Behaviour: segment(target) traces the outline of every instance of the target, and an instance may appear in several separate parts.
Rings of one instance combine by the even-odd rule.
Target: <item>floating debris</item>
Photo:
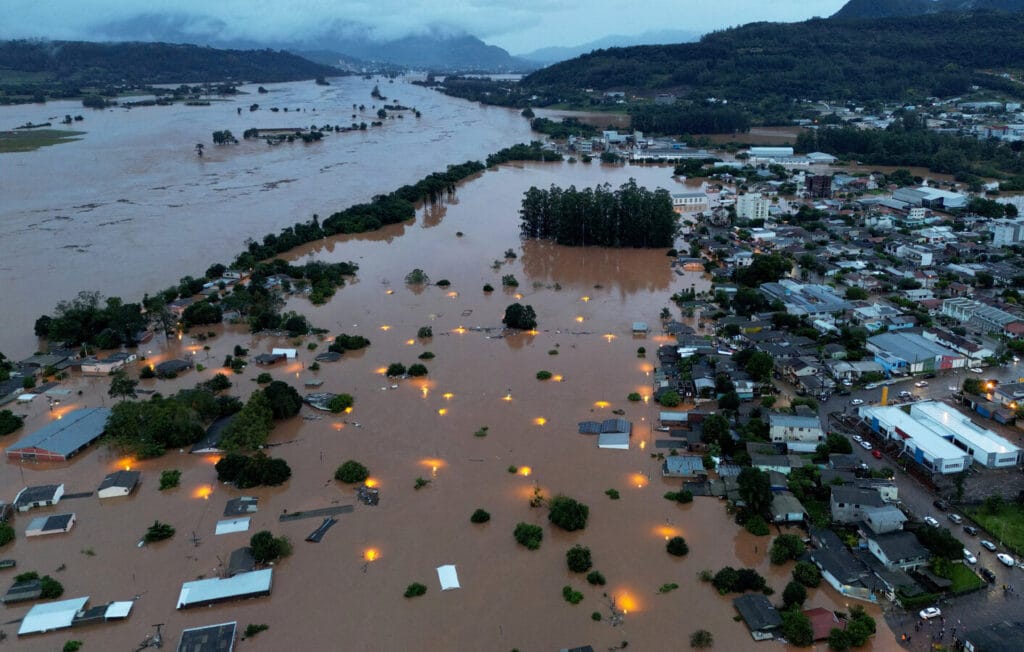
[[[375,487],[370,487],[366,485],[361,485],[356,490],[356,495],[358,500],[366,505],[374,506],[379,503],[379,489]]]
[[[330,528],[339,521],[332,517],[324,519],[321,525],[316,530],[306,537],[307,542],[319,543]]]
[[[325,392],[307,394],[303,399],[305,403],[316,409],[324,411],[330,411],[329,404],[332,399],[337,395],[333,393]]]

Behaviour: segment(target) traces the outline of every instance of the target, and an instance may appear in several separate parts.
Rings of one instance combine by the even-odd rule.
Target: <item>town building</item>
[[[886,373],[894,375],[927,373],[943,370],[958,369],[966,367],[966,358],[952,350],[942,346],[915,333],[899,332],[887,332],[867,338],[866,349],[874,354],[874,360],[883,366]]]
[[[992,247],[1005,247],[1024,242],[1024,218],[1016,218],[1018,219],[994,220],[988,224],[988,229],[992,236]]]
[[[966,652],[1017,652],[1020,648],[1020,643],[1024,638],[1024,621],[1013,621],[1008,620],[981,627],[976,627],[968,630],[962,634],[963,648]]]
[[[896,569],[911,570],[927,564],[930,557],[929,551],[921,544],[913,533],[906,531],[899,531],[868,537],[868,550],[890,570]]]
[[[922,423],[919,418],[912,416],[898,406],[858,407],[859,416],[873,431],[883,438],[898,443],[902,448],[902,454],[935,473],[946,474],[960,473],[971,465],[972,456],[951,442],[952,434],[945,436],[937,432],[928,424]]]
[[[132,493],[138,484],[141,476],[140,471],[120,470],[106,476],[98,488],[97,494],[100,499],[128,496]]]
[[[678,214],[703,212],[709,208],[707,196],[702,192],[685,192],[683,193],[672,193],[671,196],[673,211]]]
[[[762,196],[761,193],[747,193],[738,196],[736,202],[736,213],[739,218],[751,220],[766,220],[769,216],[769,208],[771,203],[769,199]]]
[[[770,441],[774,443],[785,443],[790,450],[806,452],[812,451],[826,438],[818,416],[806,416],[776,413],[772,413],[769,418],[769,431]]]
[[[237,629],[237,621],[184,629],[175,652],[233,652]]]
[[[831,197],[832,191],[832,179],[831,175],[807,175],[805,178],[805,187],[810,198],[827,198]]]
[[[209,605],[228,601],[269,595],[271,591],[273,568],[243,573],[230,578],[213,578],[191,581],[183,583],[177,603],[177,609]]]
[[[76,410],[64,415],[22,439],[16,444],[7,449],[6,454],[9,459],[48,461],[65,461],[83,449],[103,435],[111,410],[106,408],[88,408]]]
[[[943,301],[942,308],[942,314],[957,320],[971,328],[984,332],[1001,331],[1010,323],[1021,320],[1018,316],[995,307],[984,304],[978,301],[961,297],[955,297]]]
[[[31,520],[26,529],[26,537],[32,537],[69,532],[74,525],[77,516],[74,513],[37,517]]]
[[[951,442],[971,454],[977,463],[987,468],[1008,468],[1017,466],[1021,460],[1021,449],[997,433],[974,424],[969,418],[948,405],[934,401],[912,403],[910,410],[910,416],[917,419],[919,424],[932,430],[938,436]]]
[[[13,502],[14,507],[17,511],[24,512],[34,508],[56,505],[63,496],[65,491],[64,484],[51,484],[49,485],[42,485],[23,488],[16,496]]]
[[[878,492],[874,490],[843,486],[833,486],[831,490],[830,505],[832,520],[839,523],[848,524],[856,523],[865,519],[864,510],[870,508],[880,508],[885,504]]]
[[[781,616],[765,595],[757,593],[747,593],[734,599],[733,604],[750,631],[752,638],[757,641],[774,639],[775,632],[781,628],[782,622]]]
[[[788,313],[799,316],[807,316],[813,319],[833,320],[835,315],[843,313],[851,308],[851,304],[833,292],[827,285],[801,284],[788,279],[784,279],[777,282],[764,283],[760,286],[760,290],[770,302],[776,300],[780,301],[785,307]]]

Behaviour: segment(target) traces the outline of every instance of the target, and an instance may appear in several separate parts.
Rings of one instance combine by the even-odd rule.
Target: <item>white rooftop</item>
[[[251,595],[270,591],[272,580],[272,568],[242,573],[230,578],[214,578],[192,581],[183,583],[177,603],[177,609],[189,606]]]
[[[877,418],[879,422],[899,431],[902,437],[911,439],[915,446],[925,452],[934,459],[954,459],[968,457],[967,453],[945,439],[928,426],[904,411],[898,406],[889,406],[885,407],[859,407],[861,417],[870,422],[872,418]]]
[[[54,602],[35,604],[24,617],[18,630],[18,636],[34,633],[40,633],[70,627],[77,613],[83,609],[89,598],[83,597]]]
[[[221,520],[216,523],[215,531],[215,535],[220,535],[233,533],[244,532],[248,530],[250,526],[250,517],[240,517],[237,518]]]
[[[437,572],[442,591],[460,588],[456,567],[455,565],[445,565],[437,568]]]
[[[1020,448],[996,433],[975,424],[966,416],[944,404],[932,401],[912,404],[911,409],[911,415],[926,423],[934,423],[955,433],[968,442],[974,447],[988,453],[1008,453],[1021,450]]]

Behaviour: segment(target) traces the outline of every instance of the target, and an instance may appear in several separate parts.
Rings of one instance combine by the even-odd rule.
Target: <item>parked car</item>
[[[941,511],[946,512],[949,508],[949,504],[945,501],[941,499],[936,499],[933,503],[934,507]]]
[[[880,385],[877,383],[869,383],[864,386],[864,389],[868,390],[872,390],[877,388]]]
[[[980,543],[984,548],[992,552],[996,552],[997,548],[991,541],[985,540],[981,540]]]
[[[949,513],[948,518],[952,523],[958,524],[962,523],[962,517],[955,513]]]
[[[915,387],[921,388],[926,387],[928,386],[928,382],[923,380],[916,383],[915,382]]]
[[[965,548],[963,551],[963,557],[966,562],[970,564],[976,564],[977,560],[976,556],[971,552]]]
[[[873,448],[872,444],[866,441],[860,441],[860,446],[866,450],[871,451]]]
[[[863,437],[857,434],[853,434],[855,435],[852,435],[852,439],[856,442],[859,443],[863,441]]]
[[[947,386],[947,390],[951,392],[959,392],[959,388],[958,387],[954,385],[949,385],[951,386]]]
[[[982,567],[979,569],[979,573],[984,579],[990,583],[994,583],[996,581],[996,577],[994,573],[989,569]]]
[[[874,458],[878,459],[882,459],[883,455],[882,454],[879,450],[873,450],[871,454]]]
[[[1008,554],[1004,553],[997,553],[997,559],[1005,565],[1011,567],[1015,567],[1016,563],[1013,557]]]
[[[983,369],[978,367],[970,367],[968,370],[973,373],[980,374],[984,373]]]
[[[969,525],[965,525],[963,528],[964,532],[971,536],[976,536],[978,532],[977,528],[973,526]]]
[[[902,398],[909,398],[914,395],[909,391],[905,390],[899,392],[899,397]]]
[[[927,607],[919,612],[920,619],[929,619],[941,616],[941,610],[936,607]]]
[[[923,521],[928,525],[934,527],[939,527],[939,523],[934,517],[930,516],[924,516]]]
[[[853,406],[858,406],[863,405],[864,401],[859,398],[855,398],[850,400],[850,405]]]

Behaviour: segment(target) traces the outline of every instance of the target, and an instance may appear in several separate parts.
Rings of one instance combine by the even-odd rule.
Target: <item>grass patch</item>
[[[984,580],[977,575],[971,568],[963,564],[955,564],[950,564],[949,568],[942,573],[942,576],[952,581],[952,585],[949,590],[954,594],[959,594],[971,591],[979,588],[985,585]]]
[[[87,132],[53,129],[39,129],[35,130],[5,131],[0,132],[0,153],[13,153],[34,151],[42,147],[57,145],[62,143],[80,140],[79,136],[83,135]]]
[[[1012,503],[1005,503],[993,509],[989,508],[985,505],[965,510],[968,514],[994,536],[999,538],[1005,546],[1018,555],[1024,554],[1024,506]]]

